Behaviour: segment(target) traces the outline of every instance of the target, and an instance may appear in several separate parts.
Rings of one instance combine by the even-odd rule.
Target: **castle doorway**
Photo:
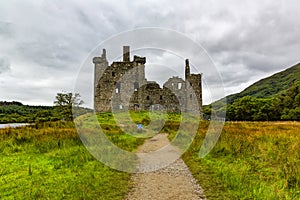
[[[139,104],[134,104],[133,108],[136,112],[139,108]]]

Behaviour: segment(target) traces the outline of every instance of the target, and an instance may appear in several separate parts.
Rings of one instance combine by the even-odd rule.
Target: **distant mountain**
[[[249,96],[259,98],[264,98],[273,97],[284,92],[289,88],[290,88],[296,80],[300,81],[300,63],[297,64],[281,72],[275,74],[269,77],[263,79],[253,84],[241,92],[240,93],[234,94],[227,96],[227,102],[228,104],[232,104],[235,100],[241,98],[245,96]]]

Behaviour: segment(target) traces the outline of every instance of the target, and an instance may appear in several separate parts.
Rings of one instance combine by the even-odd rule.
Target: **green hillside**
[[[232,104],[235,100],[245,96],[249,96],[259,98],[264,98],[273,97],[284,92],[285,91],[290,87],[291,87],[296,80],[300,80],[300,63],[297,64],[281,72],[275,74],[269,77],[263,79],[253,84],[241,92],[239,93],[227,96],[227,103]]]
[[[227,104],[225,103],[224,98],[204,107],[203,108],[204,117],[208,119],[212,111],[218,116],[222,116],[226,110],[226,120],[247,121],[266,121],[289,120],[295,120],[300,121],[300,63],[283,71],[261,80],[255,83],[239,93],[227,96]]]

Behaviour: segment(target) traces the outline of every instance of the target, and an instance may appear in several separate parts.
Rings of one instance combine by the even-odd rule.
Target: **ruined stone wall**
[[[164,103],[162,97],[162,90],[159,85],[155,82],[148,82],[148,83],[142,86],[136,91],[132,97],[131,102],[131,109],[135,109],[134,105],[135,106],[138,106],[139,109],[144,110],[149,110],[152,105],[159,104],[163,105]]]
[[[187,95],[186,110],[190,112],[197,112],[198,109],[202,114],[202,91],[201,78],[201,74],[192,74],[187,77],[187,89],[186,87]]]
[[[141,59],[139,60],[135,60],[132,62],[124,62],[114,63],[115,67],[114,66],[115,71],[120,73],[121,74],[118,80],[116,81],[115,86],[115,90],[113,91],[112,102],[113,110],[126,110],[130,109],[130,99],[134,92],[137,92],[138,88],[143,85],[147,84],[147,80],[145,78],[145,69],[144,62],[145,64],[145,59]],[[140,99],[142,94],[138,93],[137,93]],[[117,70],[118,68],[123,70]]]
[[[168,92],[169,93],[173,93],[176,97],[177,100],[180,107],[179,108],[180,110],[185,111],[186,103],[186,89],[185,91],[186,86],[186,82],[182,79],[178,77],[171,77],[173,78],[169,78],[167,82],[163,85],[164,90]],[[167,99],[168,100],[168,104],[170,104],[170,106],[169,106],[172,110],[176,110],[178,109],[178,105],[175,105],[175,104],[172,106],[174,100],[173,96],[172,96]]]
[[[144,57],[134,56],[133,61],[130,61],[130,51],[128,46],[123,47],[123,61],[117,62],[113,62],[109,67],[106,58],[106,52],[104,49],[101,57],[95,57],[93,61],[95,65],[94,102],[95,112],[102,112],[122,110],[125,111],[129,109],[133,110],[136,109],[142,110],[157,109],[162,109],[162,107],[169,112],[174,112],[187,111],[192,112],[198,108],[202,111],[202,95],[201,74],[190,74],[189,63],[186,59],[185,76],[186,81],[178,77],[171,77],[166,83],[165,82],[162,89],[156,82],[147,81],[145,77],[145,66],[146,58]]]
[[[143,57],[134,56],[134,60],[130,61],[129,49],[124,47],[124,57],[125,61],[117,62],[113,62],[109,67],[106,58],[106,52],[104,49],[101,57],[95,57],[93,61],[95,65],[94,90],[94,107],[96,112],[107,112],[112,110],[116,110],[123,109],[125,110],[129,108],[129,101],[131,96],[135,90],[135,85],[137,85],[136,89],[137,88],[142,85],[147,83],[147,80],[145,78],[145,65],[146,59]]]
[[[168,112],[180,112],[180,105],[178,99],[174,93],[168,88],[160,88],[159,84],[155,82],[149,82],[145,85],[144,85],[137,90],[134,94],[131,99],[131,109],[136,109],[135,105],[138,105],[139,110],[164,110]]]

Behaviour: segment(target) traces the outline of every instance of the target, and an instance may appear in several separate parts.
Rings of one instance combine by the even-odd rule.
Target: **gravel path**
[[[137,167],[141,173],[136,173],[132,174],[132,183],[130,192],[126,195],[126,200],[164,200],[168,199],[177,200],[202,200],[206,199],[202,189],[198,184],[181,158],[178,158],[179,151],[174,146],[170,145],[166,134],[159,134],[148,140],[138,149],[138,153],[140,153],[140,163]],[[146,172],[150,169],[159,169],[151,172]],[[167,166],[163,168],[159,166]]]

